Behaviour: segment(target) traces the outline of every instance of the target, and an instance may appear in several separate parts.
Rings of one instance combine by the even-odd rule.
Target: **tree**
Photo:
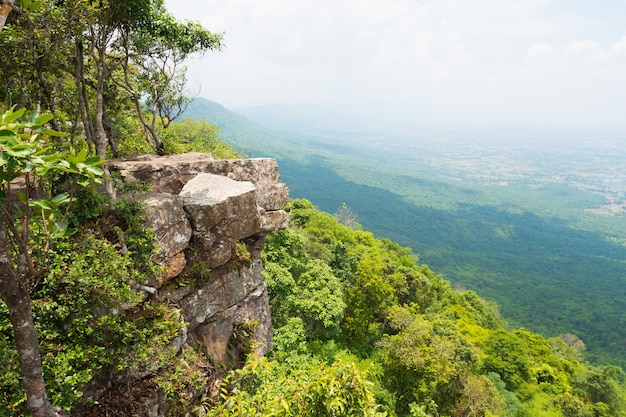
[[[578,375],[574,385],[575,390],[582,390],[586,396],[589,402],[593,403],[596,410],[596,415],[601,416],[624,416],[626,412],[624,411],[625,401],[622,395],[622,388],[620,388],[620,381],[623,382],[625,376],[624,372],[621,368],[614,366],[602,366],[595,368],[589,368]]]
[[[346,314],[345,325],[347,336],[353,340],[365,344],[369,343],[370,331],[375,323],[381,319],[385,309],[392,301],[394,292],[392,287],[385,279],[383,272],[383,264],[380,255],[374,251],[370,253],[365,253],[356,266],[355,282],[348,286],[346,290]]]
[[[221,131],[219,127],[212,125],[205,121],[196,120],[183,118],[182,120],[172,123],[167,129],[159,128],[159,135],[163,142],[166,154],[173,154],[191,152],[199,152],[210,153],[215,159],[226,159],[239,158],[243,157],[242,152],[237,150],[231,145],[218,139]]]
[[[508,390],[513,391],[530,379],[531,373],[531,365],[528,355],[528,347],[522,338],[516,334],[500,329],[492,332],[487,339],[483,348],[486,355],[483,365],[485,372],[496,372],[506,384]]]
[[[427,405],[427,411],[432,412],[434,404],[439,410],[446,410],[455,406],[474,408],[478,407],[475,403],[478,399],[468,397],[461,401],[456,399],[465,395],[461,388],[468,384],[486,385],[480,389],[489,389],[485,381],[470,380],[466,373],[473,370],[477,359],[475,351],[463,337],[454,322],[443,316],[427,316],[419,314],[409,307],[393,306],[389,314],[390,325],[395,334],[384,336],[378,345],[384,349],[384,365],[387,376],[386,383],[392,391],[397,392],[399,396],[396,406],[398,413],[406,413],[413,401]]]
[[[343,203],[336,212],[335,216],[338,222],[343,225],[351,228],[356,229],[360,226],[358,222],[358,217],[346,203]]]
[[[363,372],[358,369],[355,363],[338,360],[330,364],[311,358],[299,357],[291,361],[269,361],[265,358],[250,360],[243,369],[231,372],[224,381],[221,401],[211,409],[203,410],[207,416],[251,416],[256,415],[290,417],[308,416],[315,417],[331,416],[340,417],[382,417],[387,414],[379,412],[368,382]]]
[[[0,94],[7,107],[14,105],[31,109],[42,108],[55,114],[60,113],[58,105],[65,98],[66,93],[62,88],[67,73],[65,63],[69,54],[65,51],[68,43],[66,34],[58,29],[65,26],[61,14],[49,12],[50,5],[46,2],[23,0],[16,3],[6,22],[5,30],[0,34],[0,54],[3,64],[3,82],[0,88]],[[58,120],[66,121],[62,118],[57,118],[50,122],[54,129],[59,130]]]
[[[502,409],[504,405],[504,401],[493,384],[486,376],[482,375],[475,376],[470,374],[464,377],[462,381],[462,395],[453,408],[455,416],[468,417],[484,416],[487,411],[496,412]]]
[[[46,267],[46,253],[52,239],[63,233],[67,226],[66,217],[60,208],[70,205],[73,191],[56,193],[50,183],[65,173],[73,177],[72,185],[86,186],[92,181],[99,181],[103,171],[96,166],[104,162],[97,157],[88,157],[86,152],[64,154],[50,150],[39,136],[58,136],[57,132],[46,129],[44,125],[51,119],[52,115],[34,116],[28,121],[23,120],[25,108],[15,112],[13,107],[0,117],[0,298],[8,307],[19,359],[20,368],[29,408],[33,417],[49,417],[63,414],[58,409],[54,409],[48,399],[44,382],[37,333],[33,318],[30,292],[38,286]],[[32,242],[38,240],[39,245],[35,246]]]
[[[185,89],[186,81],[186,69],[182,64],[192,54],[221,48],[222,35],[212,33],[195,22],[179,22],[161,6],[162,2],[157,2],[157,6],[153,8],[150,23],[133,31],[123,30],[115,48],[122,55],[119,61],[123,71],[123,80],[115,83],[131,95],[140,121],[148,133],[149,142],[156,152],[160,154],[164,153],[164,145],[156,129],[158,119],[164,128],[168,128],[172,121],[182,114],[192,99]],[[150,117],[146,119],[146,112]]]

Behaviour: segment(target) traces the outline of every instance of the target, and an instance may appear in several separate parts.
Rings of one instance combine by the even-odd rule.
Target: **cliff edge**
[[[152,230],[158,247],[154,260],[162,268],[154,280],[138,287],[149,296],[167,302],[181,310],[184,328],[174,345],[178,350],[189,348],[203,352],[213,365],[227,367],[244,358],[241,346],[233,342],[243,325],[254,343],[255,353],[262,356],[271,345],[272,329],[266,283],[263,278],[261,255],[266,233],[286,228],[289,215],[282,209],[288,202],[288,189],[279,179],[278,167],[275,159],[259,158],[232,160],[215,160],[209,154],[189,153],[169,156],[146,155],[112,161],[107,165],[114,178],[127,183],[138,181],[149,185],[150,191],[137,197],[144,203],[147,218],[145,226]],[[141,415],[156,417],[165,415],[168,408],[162,394],[155,390],[152,394],[141,393]],[[115,384],[136,384],[147,375],[139,371],[116,377]],[[93,397],[103,397],[102,387],[94,389],[101,392]]]

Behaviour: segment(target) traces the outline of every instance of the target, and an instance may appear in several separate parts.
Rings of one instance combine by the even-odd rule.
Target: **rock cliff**
[[[190,153],[163,157],[149,155],[111,162],[108,169],[126,182],[139,181],[149,184],[153,192],[144,197],[148,225],[154,232],[159,249],[155,261],[164,268],[158,277],[145,288],[156,296],[181,306],[187,326],[186,336],[181,342],[201,347],[215,363],[226,363],[229,357],[228,344],[236,323],[256,322],[255,338],[258,343],[258,353],[262,355],[271,344],[272,329],[266,287],[262,274],[261,252],[267,232],[281,229],[287,226],[289,216],[281,208],[288,202],[288,189],[279,179],[278,167],[274,159],[215,160],[208,154]],[[168,282],[181,276],[188,285],[168,286]]]

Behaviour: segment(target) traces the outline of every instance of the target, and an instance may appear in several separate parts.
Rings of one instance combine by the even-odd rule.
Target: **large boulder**
[[[201,233],[213,233],[218,236],[222,236],[234,240],[239,240],[254,235],[260,231],[260,222],[256,196],[257,192],[256,186],[250,182],[235,181],[227,177],[213,174],[201,173],[187,183],[181,191],[180,195],[184,200],[184,208],[193,226],[193,231]]]
[[[117,172],[124,181],[140,181],[150,185],[157,191],[178,194],[189,180],[194,178],[200,173],[209,173],[227,177],[236,181],[247,181],[253,183],[258,188],[257,198],[259,207],[269,211],[278,210],[288,203],[288,189],[285,184],[279,182],[279,172],[276,160],[269,158],[259,158],[228,160],[215,160],[209,154],[194,153],[167,156],[145,155],[112,161],[107,165],[112,172]]]

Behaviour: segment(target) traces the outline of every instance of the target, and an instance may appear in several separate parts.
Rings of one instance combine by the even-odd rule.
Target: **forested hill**
[[[282,178],[289,186],[293,197],[309,199],[322,210],[333,213],[344,203],[356,214],[363,227],[412,248],[423,261],[461,288],[473,289],[483,296],[498,303],[505,318],[515,325],[523,326],[547,336],[574,333],[587,344],[587,358],[598,363],[626,364],[622,346],[626,337],[626,289],[622,272],[626,259],[626,248],[620,244],[623,219],[592,216],[579,208],[599,204],[597,196],[556,184],[534,189],[527,187],[491,187],[445,179],[401,152],[392,153],[381,147],[373,148],[348,131],[344,139],[330,136],[310,136],[265,129],[216,103],[198,98],[186,113],[187,117],[207,120],[221,127],[222,138],[252,156],[270,156],[278,159]]]
[[[316,154],[319,147],[331,146],[319,141],[317,137],[264,128],[235,112],[229,110],[218,103],[202,98],[196,98],[189,106],[183,117],[199,120],[205,120],[217,126],[221,129],[220,139],[235,145],[251,157],[272,157],[281,160],[296,160],[306,163],[310,157]],[[346,148],[346,152],[355,152],[350,148]],[[339,145],[336,149],[340,149]]]
[[[288,228],[268,236],[263,254],[264,268],[274,328],[274,346],[266,358],[253,361],[236,374],[219,405],[208,416],[240,415],[319,416],[425,417],[442,416],[559,417],[624,416],[622,369],[612,366],[595,367],[579,362],[583,344],[573,334],[547,339],[523,329],[508,331],[491,304],[482,301],[473,291],[456,291],[447,281],[424,265],[419,265],[410,250],[387,239],[378,239],[360,227],[346,206],[335,216],[320,212],[307,200],[293,200],[287,208],[291,214],[291,222]]]

